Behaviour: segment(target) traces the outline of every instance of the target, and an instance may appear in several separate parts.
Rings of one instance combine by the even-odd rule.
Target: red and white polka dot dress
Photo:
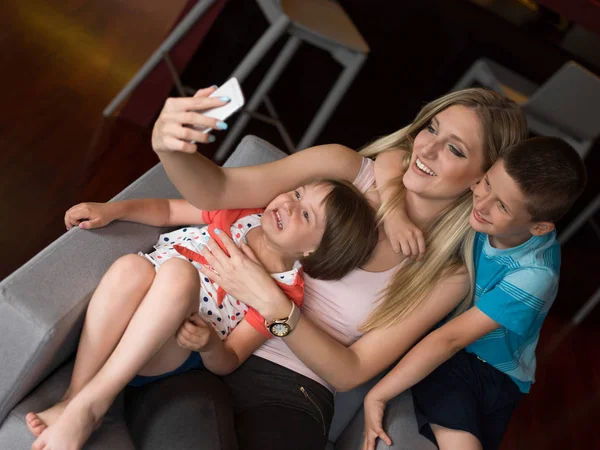
[[[213,325],[221,339],[225,339],[235,327],[244,317],[248,309],[246,305],[230,295],[226,293],[220,304],[218,302],[218,285],[199,272],[201,282],[199,315],[205,320]],[[157,271],[164,262],[174,257],[188,260],[197,268],[201,267],[198,262],[188,259],[174,249],[173,245],[179,245],[199,254],[204,245],[210,238],[206,226],[198,227],[190,226],[160,235],[154,251],[148,254],[139,253],[153,263]],[[252,229],[261,225],[261,214],[251,214],[240,219],[233,223],[230,228],[232,240],[239,246],[245,235]],[[297,262],[292,270],[280,273],[272,274],[272,277],[280,283],[292,286],[296,281],[301,265]]]

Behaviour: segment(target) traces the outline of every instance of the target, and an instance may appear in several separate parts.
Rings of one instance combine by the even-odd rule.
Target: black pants
[[[237,370],[223,379],[229,387],[233,398],[236,430],[239,448],[243,450],[263,450],[284,448],[288,450],[323,449],[327,442],[327,437],[333,414],[334,406],[332,393],[322,385],[304,376],[259,357],[252,356]]]
[[[324,449],[334,408],[332,393],[321,384],[288,369],[252,355],[240,368],[230,375],[219,378],[204,370],[183,373],[137,388],[128,388],[126,392],[126,418],[136,449],[145,450],[259,450],[281,449],[292,450]]]
[[[436,424],[446,428],[469,432],[479,440],[484,450],[494,450],[499,447],[510,420],[513,411],[523,396],[515,382],[508,376],[480,359],[475,355],[462,350],[440,366],[411,389],[419,430],[426,437],[437,445],[437,441],[429,424]]]

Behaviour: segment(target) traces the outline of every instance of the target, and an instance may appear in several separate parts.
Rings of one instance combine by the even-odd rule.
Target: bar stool
[[[271,25],[253,47],[234,71],[232,75],[242,82],[255,67],[278,39],[285,33],[290,35],[286,44],[248,102],[244,111],[230,131],[213,158],[217,161],[223,161],[228,155],[250,118],[257,118],[276,126],[280,132],[289,151],[293,152],[308,147],[313,143],[362,66],[369,51],[367,43],[340,5],[334,1],[324,0],[256,0]],[[319,109],[297,146],[294,145],[289,135],[279,120],[275,110],[267,95],[297,50],[301,42],[306,42],[329,52],[344,68],[333,87]],[[255,113],[262,102],[264,102],[271,117]]]
[[[573,219],[565,229],[558,236],[558,240],[562,247],[585,223],[589,222],[598,236],[600,238],[600,229],[594,220],[594,215],[600,211],[600,192],[584,209],[578,216]],[[597,305],[600,304],[600,286],[596,291],[576,313],[571,320],[572,324],[577,325],[582,322]]]

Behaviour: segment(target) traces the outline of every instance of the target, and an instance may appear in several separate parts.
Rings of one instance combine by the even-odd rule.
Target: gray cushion
[[[411,395],[410,391],[406,391],[391,401],[387,406],[384,418],[384,428],[392,440],[393,444],[391,448],[402,450],[435,450],[438,448],[428,440],[419,434]],[[360,450],[362,447],[364,424],[364,411],[362,407],[339,438],[335,445],[335,450]],[[379,440],[375,450],[381,450],[389,448],[383,441]]]
[[[12,410],[0,429],[0,449],[29,449],[35,439],[27,429],[24,418],[29,411],[40,411],[59,401],[68,386],[72,370],[72,362],[63,366],[49,377],[45,382],[22,401],[17,407]],[[122,395],[120,395],[115,402],[105,417],[101,427],[93,433],[86,445],[84,450],[135,450],[122,416]]]
[[[330,441],[336,442],[347,426],[352,420],[362,406],[365,397],[368,392],[382,377],[381,375],[375,377],[371,380],[363,384],[348,392],[339,392],[335,394],[335,411],[330,430],[329,437]]]

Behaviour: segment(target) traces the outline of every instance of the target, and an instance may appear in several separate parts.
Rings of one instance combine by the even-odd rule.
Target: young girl
[[[222,375],[232,372],[254,351],[272,335],[285,334],[285,326],[279,323],[269,324],[256,312],[223,291],[207,277],[199,275],[194,265],[206,264],[204,245],[211,235],[218,243],[221,230],[227,232],[238,245],[242,239],[257,256],[256,261],[269,271],[294,304],[294,308],[301,306],[303,298],[302,269],[315,278],[338,279],[367,260],[377,242],[374,211],[364,197],[349,183],[323,179],[299,187],[275,198],[265,209],[243,210],[200,211],[184,200],[149,199],[99,204],[80,204],[67,211],[65,221],[67,227],[95,228],[119,219],[159,226],[195,223],[209,225],[204,228],[190,226],[160,236],[154,252],[147,255],[127,255],[116,262],[104,277],[90,303],[70,385],[62,401],[43,413],[27,415],[27,423],[32,433],[38,437],[48,426],[64,428],[61,440],[67,448],[81,448],[116,396],[127,383],[137,386],[178,373],[202,367]],[[198,354],[185,348],[185,332],[179,332],[179,346],[175,337],[182,323],[191,314],[192,323],[204,330],[205,344]],[[90,348],[91,334],[105,333],[104,346]],[[78,421],[70,417],[69,410],[77,411]],[[97,361],[95,370],[89,370],[92,359]]]

